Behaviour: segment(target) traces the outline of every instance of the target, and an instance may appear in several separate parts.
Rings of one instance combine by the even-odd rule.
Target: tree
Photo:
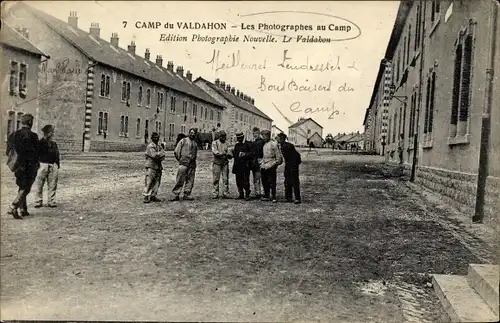
[[[326,135],[325,140],[325,141],[327,145],[331,145],[333,149],[334,141],[332,134],[330,134],[330,133]]]

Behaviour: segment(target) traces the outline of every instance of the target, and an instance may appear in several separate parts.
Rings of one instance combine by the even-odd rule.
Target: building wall
[[[21,7],[15,7],[14,18],[11,14],[5,18],[6,22],[14,28],[21,27],[27,28],[29,35],[29,40],[52,58],[40,65],[39,74],[39,96],[38,131],[45,124],[49,123],[55,125],[55,138],[62,152],[76,152],[82,150],[85,112],[86,83],[87,77],[86,68],[89,60],[80,52],[47,26]]]
[[[20,128],[20,119],[23,114],[31,114],[35,117],[33,131],[38,132],[40,136],[40,130],[43,125],[39,122],[38,95],[38,70],[41,59],[37,56],[20,51],[7,47],[2,46],[0,55],[2,71],[1,72],[2,78],[0,100],[1,109],[2,116],[1,121],[2,137],[5,143],[7,140],[8,134]],[[17,74],[17,85],[11,95],[10,86],[10,68],[12,62],[17,62],[17,69],[19,72],[21,63],[26,65],[26,95],[23,99],[19,92],[19,74]]]
[[[249,112],[234,105],[228,101],[210,86],[206,84],[204,80],[199,80],[194,83],[206,92],[219,103],[225,107],[224,111],[222,113],[222,117],[221,128],[226,131],[230,145],[235,143],[235,136],[236,132],[241,131],[245,134],[245,138],[251,140],[253,127],[257,127],[261,130],[270,130],[273,122],[260,116]]]
[[[308,146],[307,139],[311,136],[316,132],[323,138],[323,129],[318,125],[314,121],[308,120],[297,127],[293,127],[289,128],[289,134],[290,140],[294,145],[299,146]]]
[[[92,134],[92,150],[142,150],[153,132],[159,132],[161,140],[167,142],[167,148],[173,148],[178,134],[182,132],[186,135],[190,128],[197,127],[201,133],[209,133],[219,122],[217,113],[221,112],[222,118],[222,108],[202,101],[184,94],[124,72],[118,71],[106,66],[99,65],[96,69],[93,101]],[[110,92],[109,97],[100,95],[100,86],[102,74],[110,77]],[[130,83],[130,95],[129,106],[122,99],[122,85],[124,81]],[[100,112],[108,114],[108,125],[105,137],[103,131],[99,131],[100,117]],[[128,129],[122,129],[122,117],[128,117]],[[142,100],[139,100],[139,90],[142,86]],[[172,109],[172,98],[175,98],[175,110]],[[163,93],[163,101],[158,97],[158,93]],[[196,105],[196,115],[193,114],[193,105]],[[148,104],[147,95],[150,89],[150,99]],[[205,109],[209,111],[205,119]],[[210,111],[214,111],[212,120],[211,115]]]

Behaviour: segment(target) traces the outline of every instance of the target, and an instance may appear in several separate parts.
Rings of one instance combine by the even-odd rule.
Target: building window
[[[144,134],[144,138],[145,136],[146,140],[149,134],[148,131],[149,133],[149,120],[147,119],[145,119]]]
[[[130,82],[123,81],[122,86],[122,101],[126,102],[128,105],[130,102],[130,95],[131,87]]]
[[[159,134],[161,137],[162,131],[162,122],[160,121],[155,121],[155,132]]]
[[[139,86],[138,91],[138,103],[136,103],[140,106],[142,105],[143,89],[143,87],[141,86]]]
[[[18,67],[18,63],[16,62],[11,62],[10,69],[10,74],[9,93],[11,95],[17,95],[18,77],[18,72],[19,74]]]
[[[110,98],[110,88],[111,78],[110,76],[106,76],[105,93],[105,97]]]
[[[472,27],[473,21],[470,27],[467,31],[463,31],[459,37],[455,51],[455,55],[453,87],[452,97],[450,137],[463,136],[468,133],[468,124],[470,112],[471,85],[474,43],[474,31]]]
[[[106,133],[108,132],[108,113],[106,112],[104,112],[103,121],[103,132]]]
[[[403,72],[405,69],[405,63],[407,60],[406,58],[408,57],[407,50],[407,38],[405,35],[403,46],[404,46],[403,51],[402,64]]]
[[[396,77],[396,82],[399,82],[400,68],[400,59],[401,53],[402,52],[398,51],[397,60]]]
[[[171,98],[170,113],[175,113],[176,111],[176,98],[172,96]]]
[[[413,137],[414,136],[416,113],[416,98],[416,93],[412,93],[410,105],[409,128],[409,137]]]
[[[396,142],[397,124],[397,113],[395,113],[394,116],[392,128],[392,142]]]
[[[106,75],[105,74],[101,74],[100,91],[100,96],[103,97],[105,96],[106,77]]]
[[[431,4],[431,23],[434,23],[438,18],[439,20],[440,8],[440,4],[439,0],[433,0]]]
[[[436,73],[433,71],[427,81],[427,92],[426,105],[424,125],[424,135],[432,133],[434,112],[435,96]],[[429,134],[427,141],[431,140],[432,138]]]
[[[137,118],[136,123],[136,137],[140,137],[141,135],[141,119],[139,118]]]
[[[181,133],[186,134],[186,126],[185,125],[181,125]]]
[[[98,126],[97,133],[100,134],[102,133],[103,123],[103,112],[99,112],[98,115]]]
[[[421,7],[418,3],[416,11],[416,24],[415,28],[416,28],[415,32],[414,49],[416,52],[419,48],[418,47],[420,43],[421,29]]]
[[[220,122],[221,120],[221,113],[219,110],[217,113],[217,121]]]
[[[192,113],[195,118],[197,115],[197,105],[193,103],[192,106],[192,111],[193,109]]]
[[[19,92],[21,97],[24,98],[26,97],[27,85],[27,65],[25,64],[20,64],[19,81]]]
[[[16,130],[19,130],[21,127],[21,119],[24,114],[25,113],[19,112],[17,113],[16,126]]]
[[[407,49],[406,64],[408,65],[410,61],[410,57],[411,39],[411,23],[408,28],[409,28],[408,30],[407,45]]]
[[[203,112],[203,106],[200,106],[200,120],[204,119],[203,118],[204,113]]]
[[[15,112],[11,111],[8,112],[7,130],[7,135],[8,135],[14,131],[15,116]]]
[[[188,107],[187,101],[184,100],[183,102],[182,109],[182,113],[183,115],[187,115],[187,105]]]
[[[157,95],[157,107],[161,112],[163,109],[163,101],[164,93],[162,92],[158,92]]]
[[[128,137],[128,129],[129,123],[128,125],[129,117],[127,116],[123,116],[122,114],[121,118],[120,131],[120,135],[123,136]]]
[[[212,108],[210,111],[210,120],[213,121],[214,119],[214,112]]]
[[[171,123],[170,125],[169,123],[169,135],[168,139],[169,141],[173,141],[174,140],[175,130],[175,124]]]
[[[151,89],[148,88],[146,94],[146,107],[148,107],[149,108],[151,104]]]

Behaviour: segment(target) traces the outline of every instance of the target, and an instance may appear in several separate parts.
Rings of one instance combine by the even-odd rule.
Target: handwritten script
[[[340,111],[335,108],[335,102],[332,102],[331,106],[329,107],[316,107],[314,108],[308,107],[304,109],[301,108],[301,103],[297,101],[297,102],[292,103],[289,108],[292,112],[298,113],[302,112],[308,114],[313,114],[317,113],[326,112],[329,114],[329,119],[334,119],[334,116],[340,114]]]
[[[55,67],[48,67],[47,63],[46,61],[42,63],[41,67],[41,71],[42,73],[65,74],[79,74],[84,73],[84,70],[81,68],[79,60],[75,60],[74,65],[74,67],[69,67],[70,63],[70,59],[69,58],[65,58],[55,63]]]
[[[213,50],[213,55],[211,59],[207,64],[212,64],[212,69],[216,71],[222,70],[226,70],[234,68],[248,69],[257,70],[266,70],[266,61],[264,58],[264,61],[259,63],[245,63],[241,61],[241,55],[240,50],[237,51],[225,56],[229,59],[226,61],[222,61],[226,58],[221,58],[220,50]]]

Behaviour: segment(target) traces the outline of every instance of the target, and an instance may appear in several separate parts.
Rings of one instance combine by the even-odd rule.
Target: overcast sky
[[[288,126],[300,117],[311,117],[324,127],[324,134],[342,132],[363,131],[362,123],[365,111],[370,99],[380,60],[384,54],[400,1],[375,1],[281,2],[263,1],[213,2],[109,1],[37,1],[28,3],[66,22],[70,11],[77,11],[79,19],[79,28],[87,31],[93,21],[100,24],[102,38],[109,41],[112,32],[118,32],[120,47],[125,48],[134,39],[137,47],[136,52],[143,57],[146,48],[150,48],[152,60],[161,53],[165,66],[167,61],[173,61],[175,66],[179,65],[192,72],[194,78],[201,76],[212,81],[219,78],[255,99],[257,107],[270,116],[278,127],[287,132]],[[241,23],[258,28],[258,24],[313,25],[314,31],[266,31],[276,36],[276,43],[258,43],[242,42],[243,36],[262,37],[268,35],[261,32],[242,30]],[[265,85],[290,83],[327,86],[331,83],[330,91],[315,92],[273,91],[263,90],[262,82],[265,78]],[[341,68],[328,71],[293,71],[277,65],[282,63],[285,49],[290,60],[286,63],[299,66],[307,62],[311,65],[330,63]],[[265,69],[258,70],[238,67],[216,70],[217,66],[210,62],[216,50],[219,50],[219,67],[225,62],[232,65],[232,53],[240,53],[240,62],[246,65],[265,64]],[[178,28],[177,22],[218,22],[227,24],[227,29],[218,31],[198,30],[183,30]],[[206,42],[192,42],[193,34],[218,36],[233,35],[241,37],[239,42],[214,45]],[[358,37],[354,39],[327,43],[305,43],[296,41],[296,35],[310,35],[333,39]],[[135,28],[137,21],[157,21],[174,23],[175,30]],[[351,31],[316,31],[317,25],[329,26],[330,24],[351,26]],[[162,33],[189,37],[187,42],[161,42],[160,38]],[[339,91],[341,85],[352,88],[353,92]],[[284,44],[282,35],[293,37],[290,42]],[[331,120],[332,106],[338,111]],[[258,14],[271,11],[288,11],[276,13]],[[331,110],[309,113],[318,109]],[[278,109],[290,120],[283,118]],[[124,29],[123,20],[128,22]]]

